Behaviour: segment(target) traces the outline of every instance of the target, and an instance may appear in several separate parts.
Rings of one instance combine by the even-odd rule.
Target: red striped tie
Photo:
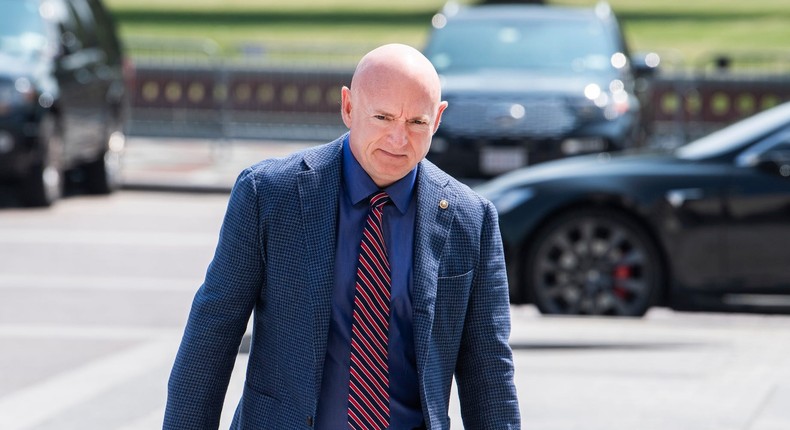
[[[352,326],[348,421],[350,429],[369,430],[389,428],[389,417],[388,329],[390,312],[390,269],[383,234],[382,224],[383,206],[391,202],[389,196],[384,192],[379,192],[370,199],[370,211],[364,227],[358,264]]]

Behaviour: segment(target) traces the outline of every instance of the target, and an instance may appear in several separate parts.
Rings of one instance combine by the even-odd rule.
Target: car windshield
[[[39,7],[46,7],[36,0],[0,0],[0,52],[7,55],[18,57],[31,57],[43,52],[47,45],[46,27],[39,12]]]
[[[716,157],[738,149],[742,146],[748,144],[761,137],[785,125],[790,123],[790,102],[755,115],[699,139],[681,147],[676,150],[676,155],[680,158],[692,160],[696,160]]]
[[[444,28],[436,30],[427,49],[428,55],[440,73],[468,72],[484,69],[514,69],[567,74],[598,72],[605,72],[612,69],[611,57],[616,50],[602,23],[596,20],[518,20],[449,22]]]

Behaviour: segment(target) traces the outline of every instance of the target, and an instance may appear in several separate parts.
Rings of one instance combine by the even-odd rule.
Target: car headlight
[[[511,211],[536,195],[533,188],[525,187],[520,188],[511,188],[499,193],[490,196],[489,198],[496,208],[500,215]]]
[[[603,90],[597,83],[592,83],[587,85],[584,90],[584,96],[596,106],[602,110],[604,118],[608,120],[613,120],[627,112],[631,107],[631,98],[625,89],[625,85],[620,79],[614,79],[609,84],[609,88]]]

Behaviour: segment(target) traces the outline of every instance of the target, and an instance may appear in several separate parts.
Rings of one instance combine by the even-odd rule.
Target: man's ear
[[[342,119],[347,128],[351,129],[351,111],[352,107],[351,100],[351,92],[349,88],[344,85],[341,90],[341,113]]]
[[[433,132],[431,133],[435,134],[438,129],[441,122],[441,118],[444,111],[447,107],[448,106],[448,102],[446,101],[442,101],[439,106],[433,127]]]

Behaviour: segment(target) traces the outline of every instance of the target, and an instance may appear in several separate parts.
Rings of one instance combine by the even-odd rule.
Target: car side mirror
[[[759,155],[751,162],[752,166],[759,170],[763,171],[767,173],[784,177],[790,177],[790,149],[774,149]]]

